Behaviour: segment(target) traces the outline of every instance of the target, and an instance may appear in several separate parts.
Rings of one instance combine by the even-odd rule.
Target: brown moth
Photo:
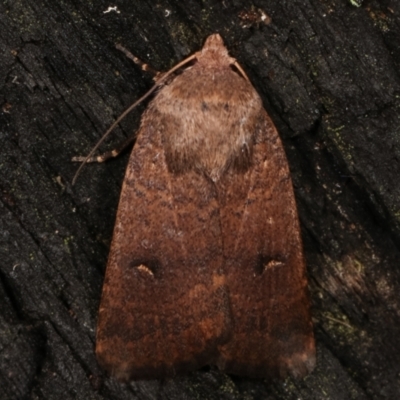
[[[98,319],[96,353],[100,365],[119,380],[167,378],[208,365],[215,365],[227,373],[257,378],[303,377],[315,366],[315,348],[301,239],[297,212],[287,160],[275,126],[263,108],[261,99],[240,68],[232,70],[237,61],[229,56],[220,36],[215,34],[209,37],[201,51],[192,56],[194,63],[160,89],[144,113],[124,179],[106,273]]]

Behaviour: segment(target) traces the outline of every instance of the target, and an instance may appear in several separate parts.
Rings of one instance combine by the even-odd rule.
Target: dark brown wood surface
[[[0,399],[395,399],[400,397],[400,73],[400,4],[395,1],[221,1],[97,2],[19,0],[0,3]],[[160,70],[166,70],[202,46],[207,35],[220,32],[232,56],[236,57],[252,81],[281,135],[289,161],[300,217],[312,299],[318,355],[316,370],[304,380],[273,383],[227,376],[213,369],[204,369],[188,376],[165,381],[136,382],[125,386],[106,377],[97,365],[94,353],[95,327],[103,277],[127,155],[106,164],[87,166],[73,188],[70,183],[77,166],[70,162],[71,156],[86,154],[113,120],[152,85],[151,78],[113,47],[117,41]],[[136,130],[141,109],[128,117],[103,149],[109,149]],[[116,4],[117,11],[105,12]]]

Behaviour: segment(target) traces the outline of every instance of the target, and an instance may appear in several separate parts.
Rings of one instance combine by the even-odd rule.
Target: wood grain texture
[[[258,6],[272,18],[271,24],[244,28],[237,15],[251,6],[246,2],[157,1],[157,7],[147,2],[118,2],[119,13],[106,11],[110,2],[40,2],[24,0],[1,3],[1,77],[0,228],[0,393],[8,400],[31,398],[62,399],[154,400],[221,399],[323,399],[400,399],[400,268],[400,218],[399,156],[400,94],[400,2],[364,2],[360,8],[348,2],[258,2]],[[150,78],[113,47],[118,42],[158,68],[167,69],[200,47],[211,32],[221,32],[231,55],[240,61],[279,132],[288,159],[302,231],[317,348],[318,366],[306,379],[294,384],[290,380],[273,384],[224,374],[208,367],[166,382],[154,381],[120,385],[113,379],[104,377],[96,361],[94,349],[96,325],[101,292],[123,178],[128,161],[126,154],[104,165],[87,166],[74,188],[69,185],[77,167],[70,157],[86,153],[122,110],[152,86]],[[137,128],[135,112],[121,126],[113,140],[100,151],[111,149]]]
[[[128,165],[123,185],[107,269],[99,315],[96,350],[99,362],[110,374],[122,380],[169,377],[213,363],[226,372],[245,376],[266,378],[291,376],[302,377],[315,366],[315,348],[310,313],[304,262],[297,213],[287,161],[275,127],[262,107],[261,100],[251,84],[230,67],[236,61],[229,56],[219,35],[211,35],[196,57],[196,64],[185,70],[158,93],[145,113]]]

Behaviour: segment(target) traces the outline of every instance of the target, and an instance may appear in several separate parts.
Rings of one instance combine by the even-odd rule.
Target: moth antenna
[[[197,54],[193,54],[176,65],[167,72],[156,82],[152,88],[124,111],[110,127],[104,134],[101,138],[81,163],[78,169],[73,178],[72,182],[72,186],[74,185],[81,171],[84,166],[94,153],[118,124],[139,104],[143,101],[151,94],[173,73],[184,65],[196,58]],[[244,72],[240,68],[240,71]]]
[[[250,81],[247,75],[244,71],[240,65],[236,60],[233,65],[235,66],[245,79],[249,82],[250,82]]]

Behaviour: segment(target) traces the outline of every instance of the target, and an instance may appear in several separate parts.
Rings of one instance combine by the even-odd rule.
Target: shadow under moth
[[[315,364],[315,349],[299,223],[288,165],[277,130],[263,107],[261,99],[234,58],[230,57],[219,34],[209,36],[203,48],[188,59],[193,62],[160,88],[144,113],[123,183],[103,289],[97,327],[96,352],[100,365],[118,380],[169,378],[207,365],[214,365],[228,373],[256,378],[302,377],[312,370]]]

